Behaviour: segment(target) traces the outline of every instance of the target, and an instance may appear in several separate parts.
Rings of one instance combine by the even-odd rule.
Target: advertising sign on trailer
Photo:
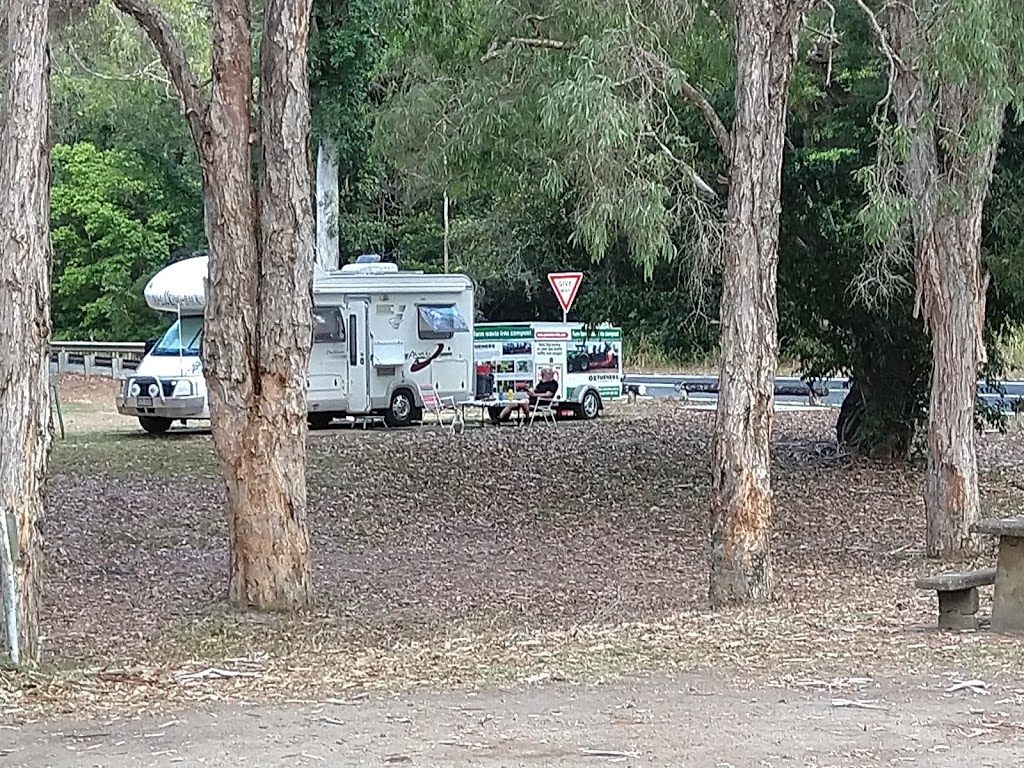
[[[555,292],[563,311],[563,322],[565,322],[567,315],[576,296],[583,278],[583,272],[563,272],[561,273],[548,273],[548,280]]]
[[[478,379],[478,396],[489,396],[493,390],[523,391],[536,383],[541,368],[551,368],[559,385],[559,398],[582,402],[587,390],[591,389],[605,401],[622,397],[622,331],[619,327],[601,326],[588,330],[580,323],[523,323],[479,323],[474,326],[475,351]]]

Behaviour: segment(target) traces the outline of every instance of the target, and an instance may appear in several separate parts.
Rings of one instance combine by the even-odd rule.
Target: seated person
[[[554,376],[554,371],[549,368],[542,368],[540,374],[540,382],[534,387],[526,390],[529,400],[525,403],[510,403],[503,408],[498,417],[497,421],[507,421],[512,410],[516,408],[522,408],[523,416],[529,418],[530,406],[535,406],[542,400],[549,402],[553,400],[558,390],[558,383]]]

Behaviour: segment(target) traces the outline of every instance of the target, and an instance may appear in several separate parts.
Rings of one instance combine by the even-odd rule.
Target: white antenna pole
[[[444,164],[444,187],[443,210],[443,238],[444,270],[445,274],[449,273],[449,245],[450,237],[449,214],[448,176],[447,167],[447,157],[445,153],[443,160]]]
[[[185,375],[183,356],[183,331],[181,311],[181,304],[179,300],[177,304],[177,318],[179,338],[179,375]]]
[[[444,193],[444,272],[449,274],[449,198],[447,188]]]
[[[9,652],[12,663],[16,665],[20,663],[20,652],[18,632],[18,602],[15,578],[12,542],[17,537],[11,536],[12,532],[8,520],[8,514],[6,510],[0,509],[0,560],[2,560],[2,569],[4,592],[3,598],[6,620],[6,629]]]

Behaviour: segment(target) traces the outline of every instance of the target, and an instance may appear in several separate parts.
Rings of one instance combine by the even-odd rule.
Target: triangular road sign
[[[568,313],[571,306],[577,294],[584,274],[580,272],[563,272],[561,273],[548,273],[548,279],[555,293],[564,312]]]

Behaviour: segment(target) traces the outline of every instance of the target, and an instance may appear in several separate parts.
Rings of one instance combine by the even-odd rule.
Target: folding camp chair
[[[538,416],[543,420],[552,425],[556,425],[557,405],[557,401],[552,398],[541,398],[536,404],[531,406],[528,425],[532,426],[535,420]]]
[[[464,431],[465,425],[464,415],[452,396],[443,397],[438,395],[434,387],[428,384],[424,384],[419,387],[425,411],[434,415],[440,428],[446,428],[454,434],[460,434]],[[444,418],[445,413],[451,413],[451,420],[446,424]]]

